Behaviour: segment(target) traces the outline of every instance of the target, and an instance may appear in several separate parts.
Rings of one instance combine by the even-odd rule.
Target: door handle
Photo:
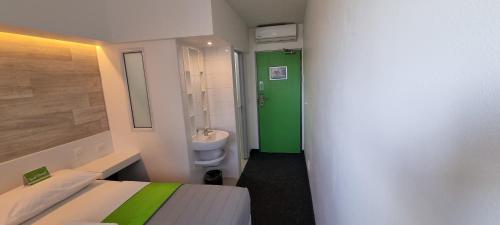
[[[260,94],[258,98],[258,103],[260,107],[263,107],[265,103],[265,102],[268,98],[263,95],[264,94]]]

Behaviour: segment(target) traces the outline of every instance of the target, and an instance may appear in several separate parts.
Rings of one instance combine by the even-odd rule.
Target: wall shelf
[[[203,51],[192,47],[183,47],[182,50],[183,70],[180,74],[184,83],[184,98],[187,118],[189,118],[189,127],[193,135],[198,127],[209,127],[208,113],[209,109],[208,106],[207,87],[206,83],[207,83],[206,75],[204,72],[204,64]]]
[[[226,156],[226,151],[223,150],[223,154],[220,157],[213,160],[210,160],[206,161],[200,160],[194,161],[194,164],[200,166],[205,166],[203,167],[210,166],[218,166]]]
[[[93,161],[80,167],[76,168],[76,170],[92,172],[99,173],[98,179],[105,179],[110,176],[117,172],[138,161],[141,159],[139,152],[135,151],[125,151],[121,152],[115,152]]]

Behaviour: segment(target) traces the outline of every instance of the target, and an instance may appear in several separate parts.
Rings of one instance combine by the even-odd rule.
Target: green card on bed
[[[120,225],[144,225],[170,197],[181,185],[177,183],[150,183],[140,190],[102,221],[104,223],[116,223]]]

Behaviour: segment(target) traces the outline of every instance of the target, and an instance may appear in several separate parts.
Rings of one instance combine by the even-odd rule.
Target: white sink
[[[225,131],[217,130],[212,130],[214,131],[210,132],[208,136],[200,135],[196,135],[192,136],[192,144],[193,150],[200,151],[213,150],[222,149],[225,145],[227,142],[229,135],[229,133]]]
[[[208,136],[200,135],[196,135],[192,136],[192,147],[197,153],[199,160],[195,161],[195,164],[203,166],[215,166],[219,164],[225,157],[225,152],[223,149],[227,142],[229,136],[229,132],[218,130],[213,130]]]

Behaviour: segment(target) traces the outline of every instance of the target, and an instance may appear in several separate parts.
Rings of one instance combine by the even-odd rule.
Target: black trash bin
[[[223,184],[223,180],[222,171],[220,170],[211,170],[207,172],[206,173],[204,176],[204,182],[205,184],[214,185],[221,185]]]

